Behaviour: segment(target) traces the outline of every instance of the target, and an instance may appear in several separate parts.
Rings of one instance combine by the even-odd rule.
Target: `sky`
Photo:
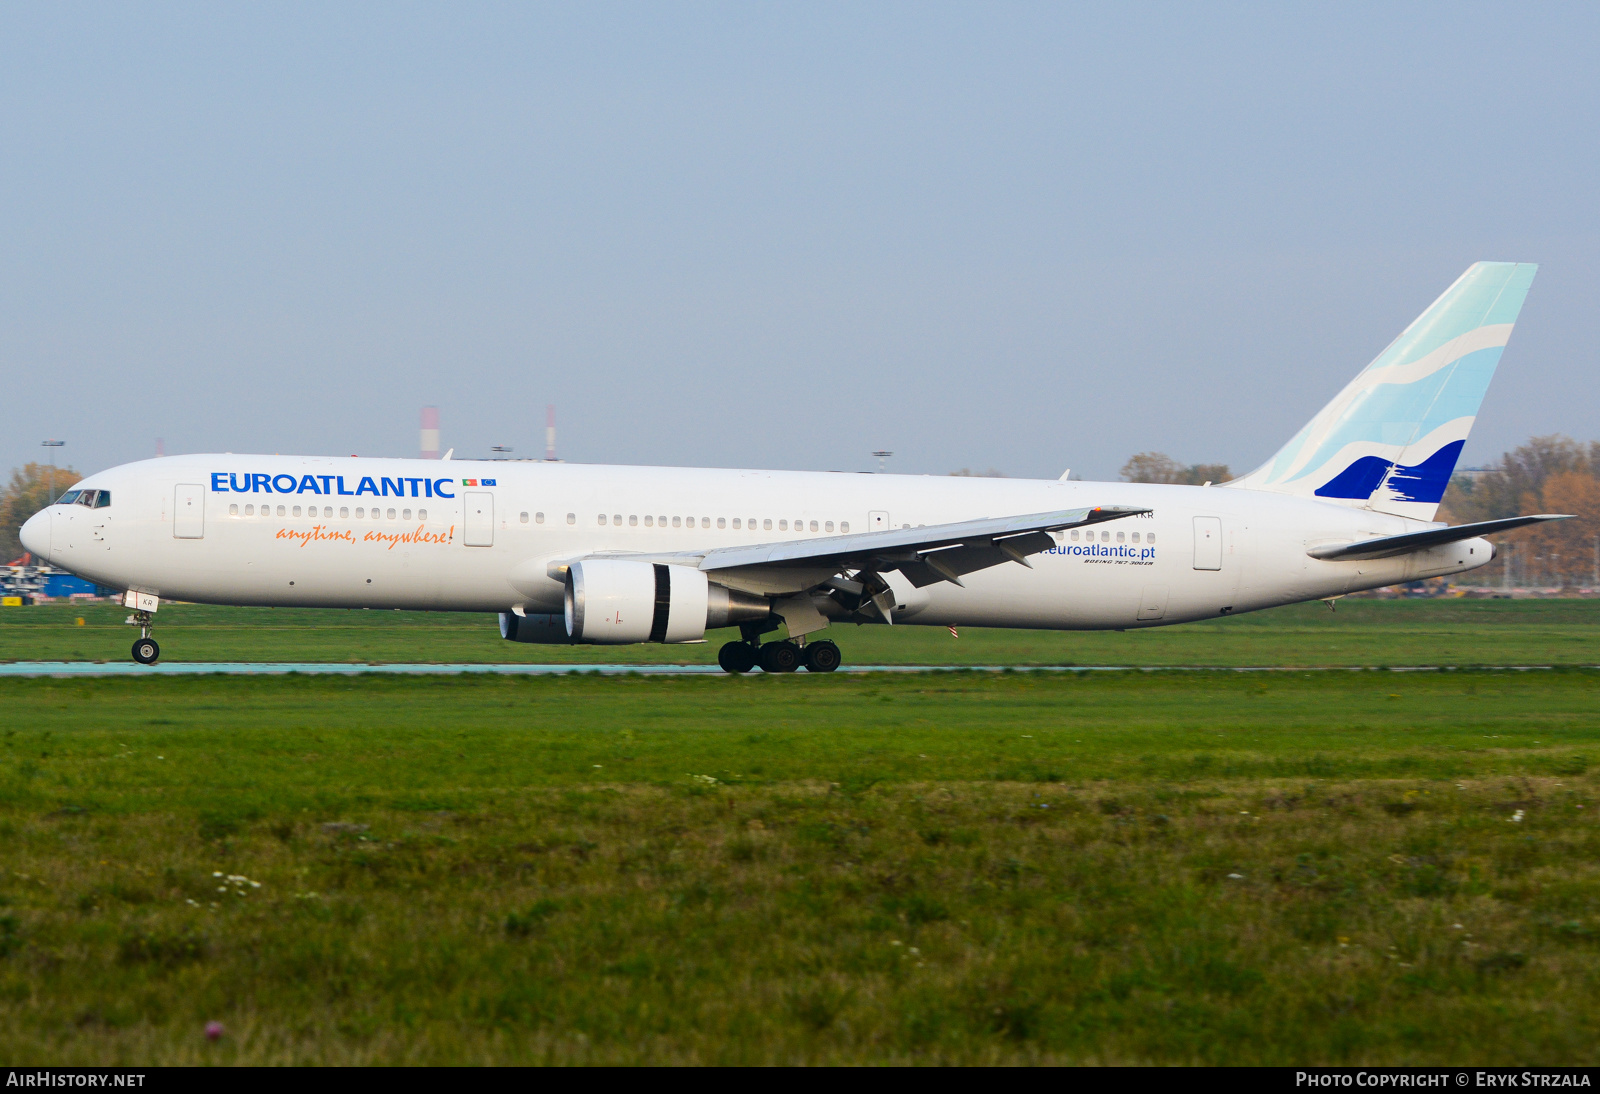
[[[1600,222],[1599,6],[1574,4],[808,4],[3,4],[0,17],[0,459],[9,467],[45,456],[40,440],[61,439],[60,460],[86,472],[165,451],[416,455],[420,407],[439,406],[444,444],[461,456],[542,456],[545,404],[557,405],[559,456],[582,461],[867,471],[890,449],[889,470],[918,474],[995,468],[1011,476],[1110,478],[1138,450],[1248,470],[1266,459],[1476,259],[1535,261],[1542,266],[1462,460],[1480,466],[1537,433],[1600,439]]]

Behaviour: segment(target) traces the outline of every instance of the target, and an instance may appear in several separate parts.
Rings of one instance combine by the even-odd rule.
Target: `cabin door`
[[[466,546],[492,546],[494,529],[493,495],[486,491],[465,491],[464,537],[463,541]]]
[[[1217,571],[1222,569],[1223,548],[1221,519],[1216,517],[1194,517],[1193,521],[1194,531],[1194,569]]]
[[[204,537],[204,487],[200,484],[178,484],[175,488],[173,516],[173,538],[200,539]]]

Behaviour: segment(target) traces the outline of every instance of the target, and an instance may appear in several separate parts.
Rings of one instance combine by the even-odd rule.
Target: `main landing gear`
[[[140,627],[141,635],[132,645],[132,657],[136,662],[146,665],[154,664],[158,660],[160,653],[159,645],[152,637],[153,618],[151,612],[140,610],[129,616],[127,622]]]
[[[758,640],[732,640],[719,649],[718,659],[720,666],[729,673],[740,674],[759,666],[768,673],[788,673],[802,667],[811,672],[834,672],[842,662],[841,652],[835,643],[825,640],[802,645],[793,641],[777,641],[759,645]]]

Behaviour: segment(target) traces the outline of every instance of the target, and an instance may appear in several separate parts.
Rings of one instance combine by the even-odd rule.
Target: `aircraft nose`
[[[50,544],[50,513],[48,508],[35,514],[26,521],[19,531],[19,539],[24,548],[37,558],[48,560]]]

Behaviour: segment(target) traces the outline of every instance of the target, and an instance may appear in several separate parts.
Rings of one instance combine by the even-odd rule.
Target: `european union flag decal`
[[[482,486],[496,486],[497,483],[496,479],[486,479],[488,478],[479,480],[479,484]]]

